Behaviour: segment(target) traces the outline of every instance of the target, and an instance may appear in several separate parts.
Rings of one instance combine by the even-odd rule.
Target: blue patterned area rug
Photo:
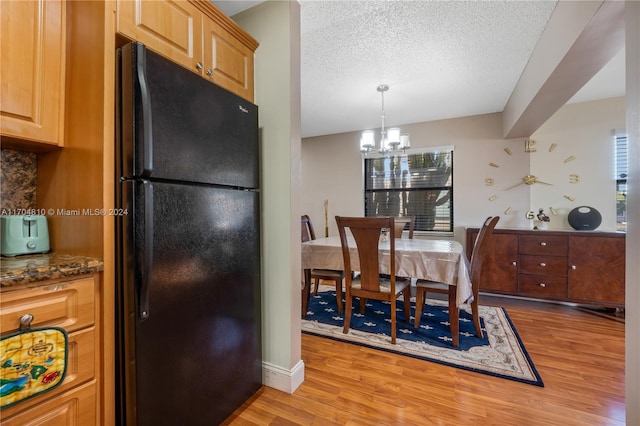
[[[480,306],[481,322],[484,334],[483,338],[476,337],[470,309],[460,311],[460,329],[459,348],[452,348],[448,318],[447,302],[429,299],[423,313],[419,330],[413,327],[413,316],[410,325],[405,322],[402,300],[397,300],[397,345],[391,344],[389,303],[369,299],[364,315],[359,314],[359,300],[355,301],[348,335],[343,333],[343,315],[336,312],[335,291],[320,291],[317,296],[311,295],[307,316],[302,321],[302,332],[307,333],[413,357],[458,368],[543,387],[543,381],[534,366],[516,330],[504,308]],[[416,310],[412,301],[412,314]]]

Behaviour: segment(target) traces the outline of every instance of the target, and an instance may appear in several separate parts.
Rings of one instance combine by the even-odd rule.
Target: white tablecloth
[[[432,240],[414,239],[395,239],[396,261],[396,276],[429,280],[458,286],[457,299],[458,305],[472,301],[472,289],[469,277],[469,264],[461,244],[452,240]],[[318,239],[302,243],[302,269],[327,269],[344,270],[340,239],[339,236]],[[381,273],[390,275],[389,266],[389,241],[380,241],[379,245],[380,251]],[[353,270],[358,271],[359,263],[355,241],[350,237],[349,242]]]

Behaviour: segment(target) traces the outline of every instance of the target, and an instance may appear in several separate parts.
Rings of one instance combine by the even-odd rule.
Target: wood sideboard
[[[608,307],[624,307],[625,297],[625,234],[613,232],[583,231],[551,231],[537,230],[495,229],[483,264],[480,285],[480,292],[500,294]],[[468,228],[466,236],[467,255],[470,259],[474,241],[479,233],[479,228]]]

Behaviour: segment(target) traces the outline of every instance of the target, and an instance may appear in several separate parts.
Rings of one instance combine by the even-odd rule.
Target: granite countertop
[[[63,254],[51,253],[46,254],[30,255],[25,255],[13,257],[4,257],[0,258],[0,288],[9,287],[19,285],[35,283],[48,280],[69,277],[101,271],[104,267],[103,261],[100,259]]]

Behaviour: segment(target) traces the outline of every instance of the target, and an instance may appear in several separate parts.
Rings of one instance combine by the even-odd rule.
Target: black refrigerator
[[[116,192],[117,265],[116,286],[116,389],[117,419],[119,425],[218,425],[262,386],[261,337],[259,149],[256,106],[134,42],[117,50],[116,155],[117,173]]]

